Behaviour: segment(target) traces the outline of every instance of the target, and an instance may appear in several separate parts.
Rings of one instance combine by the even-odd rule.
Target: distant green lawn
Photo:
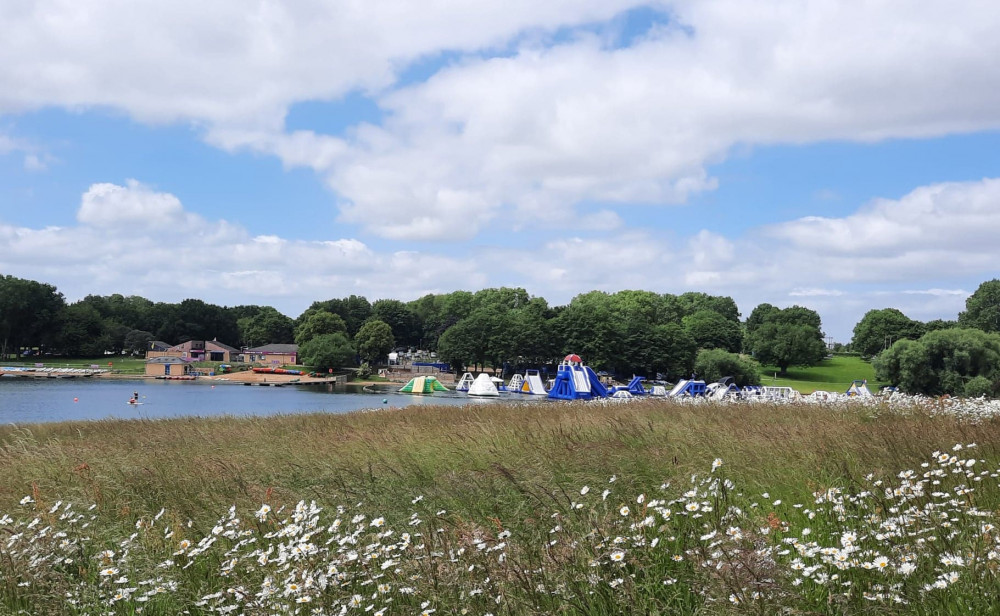
[[[55,357],[49,356],[24,358],[17,360],[8,360],[0,362],[2,365],[33,367],[39,363],[52,368],[89,368],[94,365],[118,373],[135,373],[140,374],[144,373],[145,359],[111,355],[88,359]]]
[[[802,393],[807,394],[817,390],[845,392],[854,380],[867,379],[870,388],[874,391],[878,389],[872,364],[855,356],[835,356],[830,359],[826,359],[816,366],[808,367],[791,367],[786,376],[775,378],[778,368],[773,366],[761,366],[762,385],[786,386],[793,388]]]

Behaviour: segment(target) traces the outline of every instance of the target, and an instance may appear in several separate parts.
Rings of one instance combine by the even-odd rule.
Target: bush
[[[707,382],[714,382],[726,376],[732,376],[737,386],[754,385],[760,385],[760,370],[757,362],[734,353],[730,353],[720,349],[701,350],[697,356],[695,363],[695,371]]]
[[[367,378],[371,376],[373,372],[370,363],[366,361],[362,362],[357,372],[357,376],[360,378]]]
[[[344,335],[339,333],[318,335],[300,346],[299,350],[302,363],[318,371],[340,368],[354,363],[355,353],[350,343]]]
[[[965,395],[968,397],[975,397],[992,396],[993,390],[993,383],[987,378],[983,376],[976,376],[968,381],[965,385]]]

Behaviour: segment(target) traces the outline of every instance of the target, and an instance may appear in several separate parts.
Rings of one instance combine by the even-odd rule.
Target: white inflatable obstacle
[[[482,373],[477,376],[468,390],[468,396],[493,397],[498,397],[499,393],[490,376],[485,373]]]

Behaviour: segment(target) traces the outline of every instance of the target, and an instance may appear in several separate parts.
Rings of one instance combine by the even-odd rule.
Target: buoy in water
[[[384,398],[382,401],[384,405],[385,404],[388,402],[387,399]]]
[[[75,403],[78,402],[78,398],[76,397],[75,396],[73,400]]]

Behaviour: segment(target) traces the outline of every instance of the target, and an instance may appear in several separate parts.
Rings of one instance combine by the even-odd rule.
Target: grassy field
[[[835,356],[823,360],[819,365],[810,367],[790,367],[786,376],[776,376],[778,368],[771,366],[762,366],[762,385],[791,387],[806,395],[816,390],[845,392],[854,380],[867,379],[870,389],[876,391],[876,382],[874,370],[871,363],[854,356]]]
[[[28,358],[0,362],[0,365],[34,367],[38,362],[47,367],[60,368],[89,368],[93,366],[119,373],[132,374],[144,374],[145,358],[134,358],[122,356],[103,356],[98,358],[87,359],[52,357]]]
[[[430,614],[808,613],[812,614],[989,613],[1000,590],[996,572],[996,511],[1000,510],[1000,421],[967,422],[928,412],[897,413],[875,407],[830,409],[801,405],[711,405],[645,401],[629,404],[546,404],[451,407],[422,406],[346,415],[115,421],[0,427],[0,609],[0,613],[142,614],[302,613]]]

